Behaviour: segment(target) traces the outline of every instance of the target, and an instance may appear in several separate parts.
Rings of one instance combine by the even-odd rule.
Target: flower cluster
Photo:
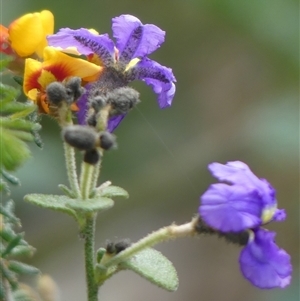
[[[88,107],[92,107],[93,99],[100,95],[104,96],[109,92],[119,88],[127,86],[132,80],[141,80],[152,87],[154,91],[158,96],[158,102],[161,109],[171,105],[175,92],[175,78],[171,70],[148,58],[147,56],[160,47],[164,40],[165,32],[156,26],[151,24],[147,24],[143,25],[139,19],[130,15],[122,15],[112,19],[112,25],[113,35],[116,40],[116,44],[105,34],[98,35],[95,31],[84,29],[73,30],[68,28],[63,28],[56,34],[48,37],[49,46],[59,47],[67,52],[74,51],[79,54],[86,55],[91,61],[98,62],[104,69],[102,75],[96,83],[88,86],[87,91],[83,98],[78,103],[80,110],[78,116],[80,125],[86,123]],[[110,114],[108,122],[108,130],[113,131],[118,125],[127,113],[123,113],[118,115]]]
[[[202,220],[209,226],[223,234],[237,234],[245,231],[249,231],[249,238],[247,243],[241,252],[239,261],[241,270],[244,276],[254,285],[261,288],[285,287],[290,283],[292,267],[290,261],[290,256],[276,245],[274,241],[275,233],[262,228],[261,226],[272,221],[283,221],[286,216],[285,211],[277,208],[277,203],[275,190],[266,180],[256,177],[245,163],[238,161],[233,162],[229,162],[225,165],[218,163],[213,163],[209,165],[209,169],[213,176],[220,181],[229,183],[220,183],[212,184],[208,189],[201,197],[201,204],[199,208],[199,213]]]
[[[110,96],[117,94],[118,100],[135,94],[127,89],[114,91],[121,88],[127,87],[130,82],[137,79],[142,81],[151,86],[157,95],[160,108],[164,108],[171,105],[175,92],[175,78],[171,70],[146,57],[161,46],[164,40],[165,32],[156,26],[151,24],[143,25],[139,19],[130,15],[122,15],[113,19],[113,34],[116,40],[116,44],[105,34],[99,35],[95,30],[82,28],[75,30],[67,28],[60,29],[57,34],[53,34],[54,18],[51,12],[45,10],[39,13],[26,14],[13,22],[8,28],[1,25],[0,51],[25,60],[24,82],[23,89],[26,96],[38,105],[40,113],[54,115],[53,105],[47,97],[47,86],[55,81],[65,83],[72,77],[78,77],[82,79],[82,84],[86,89],[85,93],[71,109],[76,110],[79,124],[92,124],[87,120],[92,120],[97,124],[99,109],[99,96],[102,100],[101,109],[105,108],[108,112],[107,120],[103,122],[103,115],[102,113],[101,127],[111,132],[115,129],[130,109],[139,101],[137,97],[130,99],[130,103],[126,106],[127,110],[115,110],[116,99]]]

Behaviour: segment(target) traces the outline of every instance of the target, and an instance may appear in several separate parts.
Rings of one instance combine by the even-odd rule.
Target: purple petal
[[[87,124],[86,123],[86,119],[88,110],[88,98],[89,90],[91,86],[91,84],[85,86],[86,91],[85,92],[79,99],[76,103],[79,109],[79,110],[77,113],[78,124],[83,125]]]
[[[114,116],[109,119],[107,127],[107,131],[112,132],[113,132],[123,119],[126,115],[116,115],[118,116]]]
[[[251,184],[255,187],[260,181],[252,172],[246,164],[240,161],[231,161],[233,162],[228,162],[225,164],[226,165],[215,162],[208,165],[208,168],[214,177],[221,181],[225,181],[234,184]]]
[[[74,35],[84,35],[82,36],[89,34],[87,29],[83,28],[75,30],[68,28],[63,28],[58,31],[58,33],[52,35],[48,35],[47,38],[49,46],[58,47],[65,49],[70,47],[74,47],[80,54],[87,55],[94,53],[91,49],[83,45],[74,39]]]
[[[286,218],[286,213],[284,209],[277,209],[275,212],[274,216],[273,214],[273,219],[271,220],[276,221],[280,222],[285,220]]]
[[[259,229],[254,232],[254,239],[250,240],[248,244],[241,252],[239,260],[242,273],[246,279],[247,279],[254,285],[260,288],[268,289],[278,287],[283,288],[290,284],[291,278],[292,268],[289,254],[285,251],[277,246],[274,241],[275,236],[275,232],[270,232],[264,229]]]
[[[59,47],[66,49],[71,47],[75,47],[80,54],[87,55],[94,53],[98,55],[106,66],[112,64],[114,59],[114,44],[107,34],[97,35],[84,28],[79,29],[75,30],[68,28],[60,29],[58,33],[53,35],[48,35],[47,39],[50,46]]]
[[[208,225],[215,229],[225,232],[237,232],[256,227],[261,224],[261,201],[256,191],[254,190],[250,190],[246,187],[238,185],[227,185],[222,183],[211,185],[207,191],[201,196],[201,204],[199,208],[199,214]]]
[[[143,25],[139,19],[133,16],[129,15],[122,15],[112,19],[112,25],[113,35],[116,40],[116,45],[120,53],[120,60],[125,63],[129,62],[133,58],[141,58],[151,53],[160,47],[160,46],[164,41],[165,32],[158,27],[151,24],[147,24]]]
[[[176,88],[174,83],[176,80],[171,69],[161,65],[156,62],[151,60],[147,58],[143,58],[133,69],[132,72],[134,75],[135,79],[143,80],[146,84],[151,86],[153,90],[158,96],[158,101],[160,108],[170,107],[175,94]]]
[[[275,197],[276,193],[274,188],[270,184],[269,182],[264,179],[259,179],[249,168],[246,164],[240,161],[235,161],[231,162],[227,162],[227,164],[213,163],[209,164],[208,168],[214,177],[216,177],[218,180],[240,185],[246,186],[250,188],[256,189],[259,193],[263,202],[263,206],[269,209],[271,207],[276,206],[277,202]]]

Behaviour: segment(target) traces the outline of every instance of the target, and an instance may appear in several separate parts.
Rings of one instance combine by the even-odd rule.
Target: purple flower
[[[260,288],[265,288],[284,287],[290,284],[292,268],[290,261],[290,256],[276,245],[274,241],[275,233],[261,228],[262,225],[271,221],[283,221],[286,217],[285,211],[277,209],[277,203],[274,189],[266,180],[256,177],[245,163],[238,161],[229,162],[225,165],[218,163],[212,163],[208,167],[213,176],[226,183],[219,183],[211,185],[208,189],[201,197],[201,204],[199,208],[200,220],[203,220],[207,226],[212,228],[212,233],[217,233],[233,242],[239,242],[239,236],[244,233],[250,233],[248,241],[240,242],[242,245],[246,245],[241,252],[239,261],[241,270],[245,278],[249,280],[252,284]]]
[[[223,232],[237,232],[252,228],[258,227],[273,220],[280,221],[285,219],[285,211],[277,209],[277,202],[274,189],[266,180],[256,177],[245,163],[239,161],[229,162],[225,165],[218,163],[211,163],[208,167],[213,176],[220,180],[230,184],[220,183],[211,185],[205,193],[201,197],[201,204],[199,208],[200,217],[211,227]]]
[[[254,285],[260,288],[267,289],[278,287],[283,288],[290,284],[291,278],[292,268],[289,254],[288,254],[274,243],[275,233],[264,229],[256,229],[250,237],[248,244],[242,249],[239,260],[242,274],[247,279]]]
[[[104,74],[101,75],[97,84],[97,89],[106,92],[107,90],[127,86],[130,81],[137,80],[142,80],[148,85],[152,87],[153,91],[157,94],[159,107],[163,108],[171,106],[175,91],[175,78],[171,69],[161,65],[154,61],[146,57],[159,48],[164,41],[165,32],[156,26],[151,24],[147,24],[143,25],[140,20],[133,16],[129,15],[122,15],[112,19],[112,27],[113,35],[116,41],[115,45],[110,39],[107,34],[102,35],[98,35],[86,29],[73,30],[68,28],[61,29],[57,34],[48,36],[49,45],[66,49],[71,47],[80,53],[88,56],[95,53],[100,59],[101,63],[105,68]],[[86,112],[88,108],[87,99],[93,96],[95,88],[91,85],[85,96],[86,102],[79,102],[79,107],[84,113],[79,115],[79,123],[85,123]],[[108,123],[108,129],[112,131],[117,127],[125,115],[121,116],[111,116]]]

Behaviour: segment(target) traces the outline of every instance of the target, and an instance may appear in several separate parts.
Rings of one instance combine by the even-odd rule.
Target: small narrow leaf
[[[4,128],[0,127],[0,155],[1,153],[0,160],[0,166],[4,166],[6,170],[10,171],[16,169],[20,165],[27,159],[29,158],[31,154],[27,145],[21,140],[16,137],[10,132]]]
[[[145,278],[154,284],[169,291],[173,291],[177,290],[178,286],[178,280],[177,273],[172,263],[164,256],[158,251],[151,248],[142,251],[138,253],[134,256],[128,260],[120,264],[120,269],[128,269],[133,271],[141,276]]]
[[[118,196],[128,198],[129,196],[128,192],[124,189],[120,187],[116,186],[109,186],[104,188],[103,188],[100,193],[101,196],[106,197],[116,197]]]
[[[0,214],[1,214],[6,217],[11,221],[9,222],[15,222],[13,223],[19,224],[19,219],[14,216],[14,214],[1,205],[0,206]]]
[[[20,242],[22,239],[23,235],[19,234],[20,235],[16,235],[14,239],[11,240],[4,251],[2,252],[1,257],[3,257],[3,258],[10,253],[11,253],[12,249],[16,247]]]
[[[10,56],[5,56],[5,57],[4,59],[1,55],[0,66],[0,71],[1,71],[8,66],[8,64],[14,59]]]
[[[22,246],[17,246],[11,251],[10,255],[15,257],[22,256],[32,256],[34,254],[35,250],[36,249],[31,246],[21,245]]]
[[[62,184],[59,184],[58,186],[62,191],[63,192],[68,196],[72,198],[76,197],[75,196],[71,190],[66,186]]]
[[[9,262],[8,269],[18,274],[22,274],[33,275],[38,274],[40,271],[36,268],[30,265],[25,264],[17,261],[11,260]]]
[[[10,174],[3,169],[1,169],[1,173],[4,178],[9,182],[14,185],[19,185],[21,184],[19,179],[16,177]]]

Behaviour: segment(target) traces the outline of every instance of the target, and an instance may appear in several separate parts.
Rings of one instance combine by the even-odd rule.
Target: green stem
[[[92,189],[91,184],[92,186],[93,173],[95,168],[94,165],[89,164],[85,162],[82,162],[81,173],[80,182],[80,186],[82,199],[88,199]]]
[[[66,164],[67,174],[69,182],[71,189],[76,197],[78,197],[81,195],[77,176],[76,167],[75,152],[74,148],[65,142],[63,143],[64,147],[65,156]]]
[[[95,189],[97,186],[98,179],[100,174],[101,164],[102,161],[101,158],[100,159],[97,164],[96,164],[93,172],[92,179],[91,190]],[[102,153],[99,154],[102,156]]]
[[[190,222],[185,224],[179,225],[172,224],[172,225],[162,228],[156,231],[151,233],[137,242],[133,244],[129,247],[115,256],[109,259],[105,262],[100,262],[107,268],[118,264],[126,260],[142,250],[150,247],[159,243],[172,239],[194,235],[195,233],[195,226],[197,222],[197,217]]]
[[[95,263],[94,252],[94,247],[95,225],[95,216],[87,216],[86,219],[86,223],[84,228],[82,232],[85,242],[84,244],[85,262],[86,279],[87,287],[88,301],[97,301],[98,299],[97,294],[98,296],[98,284],[96,283],[95,276],[95,272],[94,267]]]

